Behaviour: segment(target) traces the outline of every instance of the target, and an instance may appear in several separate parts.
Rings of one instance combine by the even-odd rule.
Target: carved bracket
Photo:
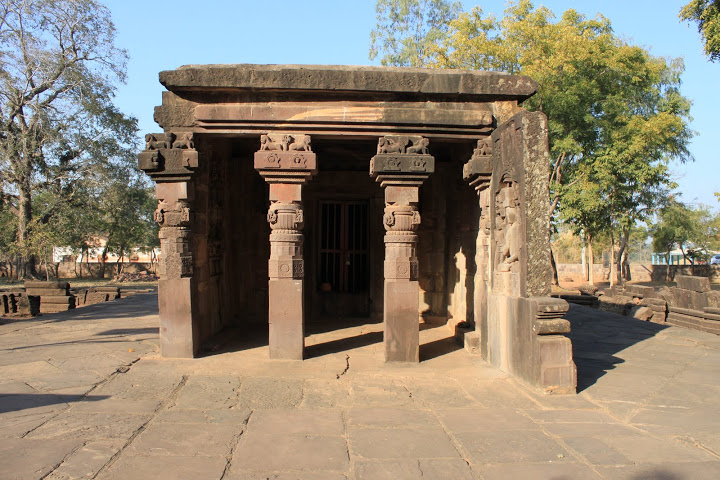
[[[311,136],[304,134],[263,134],[261,138],[260,150],[254,155],[254,167],[266,178],[277,173],[282,176],[284,172],[312,173],[317,173],[317,164],[316,157],[311,148]]]
[[[144,137],[146,141],[145,150],[138,155],[138,165],[140,169],[157,181],[185,181],[190,179],[194,171],[198,168],[200,160],[199,153],[195,149],[194,134],[190,132],[184,132],[177,134],[170,132],[166,133],[148,134]]]
[[[474,149],[472,158],[463,166],[463,179],[467,181],[478,190],[487,187],[489,184],[493,169],[492,158],[492,148],[489,139],[482,139],[477,141],[477,147]]]
[[[535,297],[531,299],[537,303],[537,309],[535,319],[533,323],[533,332],[537,335],[548,335],[565,334],[570,332],[570,321],[562,319],[569,309],[569,305],[566,300],[550,297]]]

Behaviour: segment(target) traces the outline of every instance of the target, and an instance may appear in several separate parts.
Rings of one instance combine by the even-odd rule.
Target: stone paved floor
[[[327,333],[322,324],[309,325],[308,360],[302,362],[268,361],[264,335],[225,336],[208,346],[214,353],[197,360],[169,360],[158,357],[156,296],[143,295],[81,310],[0,325],[0,478],[5,479],[258,479],[294,480],[389,479],[637,479],[688,480],[720,478],[720,337],[684,329],[654,325],[578,307],[570,310],[581,393],[576,396],[541,396],[455,346],[445,327],[426,325],[421,333],[422,361],[419,365],[385,365],[382,361],[381,325],[337,324]]]

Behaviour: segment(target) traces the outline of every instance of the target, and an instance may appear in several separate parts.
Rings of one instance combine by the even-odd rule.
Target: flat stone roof
[[[248,91],[345,92],[450,98],[457,97],[465,100],[514,99],[522,101],[533,95],[537,89],[537,83],[529,77],[502,73],[465,70],[362,66],[289,65],[223,64],[219,65],[187,65],[174,70],[160,72],[159,77],[161,83],[172,92],[191,91]]]

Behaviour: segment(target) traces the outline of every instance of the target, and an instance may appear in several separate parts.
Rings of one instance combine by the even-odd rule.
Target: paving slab
[[[710,334],[648,323],[574,306],[568,315],[579,380],[578,395],[542,395],[453,345],[453,332],[441,325],[421,329],[421,363],[389,366],[383,362],[382,325],[349,321],[332,330],[317,324],[308,339],[310,357],[304,362],[270,361],[265,337],[225,344],[219,352],[191,360],[165,359],[158,355],[156,296],[137,295],[123,305],[113,302],[0,327],[0,478],[97,479],[163,478],[243,480],[330,480],[444,478],[460,479],[643,478],[691,479],[720,478],[720,339]]]
[[[300,410],[294,409],[272,409],[270,410],[258,410],[253,413],[248,425],[248,431],[252,433],[259,432],[269,435],[314,435],[323,436],[334,435],[341,436],[345,434],[345,427],[342,414],[339,410],[322,409],[314,410],[304,409]]]
[[[0,443],[0,470],[3,479],[8,480],[42,478],[62,463],[63,459],[82,445],[82,441],[75,439],[23,439],[3,439]]]
[[[48,480],[92,479],[121,449],[125,445],[125,440],[113,439],[107,440],[99,440],[87,442],[64,459],[62,463],[45,478]]]
[[[237,425],[217,424],[219,423],[188,426],[187,424],[163,423],[153,423],[143,430],[127,449],[127,453],[132,455],[173,456],[189,457],[194,456],[230,456],[232,444],[243,432],[243,427]]]
[[[570,453],[558,442],[548,435],[540,431],[528,430],[511,430],[487,432],[479,431],[458,433],[454,435],[463,452],[466,452],[472,464],[481,465],[492,463],[506,463],[563,462],[568,461],[571,457]]]
[[[469,465],[463,459],[422,459],[416,460],[398,459],[390,460],[361,460],[355,464],[355,479],[360,480],[405,480],[436,479],[475,480]]]
[[[227,466],[227,458],[220,456],[211,457],[199,456],[191,456],[187,457],[177,456],[168,457],[162,456],[149,456],[123,455],[106,470],[102,471],[96,478],[100,480],[124,480],[136,478],[146,478],[156,480],[205,480],[220,479]]]
[[[517,480],[572,480],[576,479],[589,480],[598,480],[602,478],[617,478],[612,476],[606,477],[602,477],[591,468],[585,465],[576,463],[561,463],[559,464],[547,463],[536,464],[532,463],[518,464],[488,465],[474,469],[480,476],[484,480],[506,480],[510,479]],[[664,477],[652,477],[655,479]]]
[[[232,461],[232,467],[241,470],[281,471],[290,470],[314,470],[343,472],[347,470],[349,465],[349,458],[346,441],[340,436],[286,435],[269,435],[249,433],[241,437],[234,454]]]
[[[441,427],[433,428],[396,429],[378,428],[348,428],[348,434],[351,452],[353,456],[370,459],[413,458],[459,458],[459,453],[446,433]]]

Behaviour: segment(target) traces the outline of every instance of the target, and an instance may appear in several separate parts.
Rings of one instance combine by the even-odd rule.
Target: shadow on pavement
[[[578,377],[577,389],[578,393],[595,384],[599,378],[625,361],[613,355],[631,346],[650,338],[669,327],[582,306],[571,304],[570,309],[565,318],[571,322],[571,331],[567,336],[572,340],[573,356],[577,367]]]
[[[0,414],[28,409],[75,402],[82,401],[97,401],[109,398],[110,397],[101,395],[84,397],[80,395],[44,394],[3,394],[0,390]]]
[[[451,335],[451,337],[444,338],[420,345],[419,351],[420,360],[421,362],[433,359],[453,352],[461,349],[462,347],[457,343],[455,337]]]
[[[374,344],[382,343],[383,337],[383,332],[370,332],[358,335],[309,346],[306,346],[305,351],[306,358],[317,357],[350,350]]]

